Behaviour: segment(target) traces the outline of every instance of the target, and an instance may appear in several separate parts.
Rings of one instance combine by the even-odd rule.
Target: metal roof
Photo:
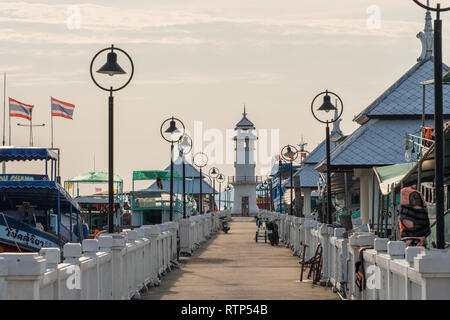
[[[48,160],[50,159],[57,160],[58,158],[57,154],[49,149],[43,148],[26,147],[20,148],[6,146],[2,146],[0,149],[0,162],[13,161],[17,161],[40,160]]]
[[[392,117],[400,115],[401,116],[407,115],[420,117],[422,113],[423,87],[420,83],[434,78],[434,65],[433,58],[429,58],[416,64],[371,104],[353,119],[360,124],[363,124],[371,118],[391,116]],[[425,114],[430,115],[434,115],[434,86],[426,86],[426,93]],[[444,86],[443,90],[444,104],[443,111],[444,115],[450,115],[450,86]],[[443,64],[443,75],[450,70],[447,65]]]
[[[23,201],[27,201],[41,209],[52,209],[56,212],[58,204],[58,198],[59,196],[61,209],[67,212],[69,211],[71,206],[77,211],[81,210],[78,203],[71,197],[67,191],[62,188],[59,184],[54,181],[8,181],[0,183],[0,196],[8,201],[0,201],[0,210],[16,209],[16,205],[20,205]]]
[[[105,172],[88,172],[90,173],[85,173],[77,176],[66,181],[66,182],[73,183],[107,183],[109,180],[109,174]],[[123,183],[123,179],[119,176],[117,175],[113,175],[113,182],[118,183]]]
[[[320,177],[319,173],[314,169],[315,165],[316,164],[305,164],[299,171],[294,174],[296,175],[300,175],[300,182],[301,188],[317,188],[319,179]]]
[[[337,169],[340,167],[346,167],[350,168],[357,167],[366,167],[390,165],[405,162],[405,137],[407,133],[411,134],[420,131],[421,120],[410,119],[400,120],[372,119],[358,128],[353,134],[349,136],[335,149],[331,153],[331,168]],[[326,161],[322,160],[314,169],[321,171],[326,170]],[[426,120],[425,125],[432,125],[433,120]]]
[[[200,194],[200,178],[192,180],[186,180],[186,193],[189,194],[193,193],[194,194]],[[144,190],[151,191],[161,191],[170,193],[170,180],[162,180],[162,184],[163,188],[162,190],[158,188],[156,182],[152,184],[149,188]],[[202,194],[213,194],[214,192],[212,187],[203,179],[202,190]],[[178,194],[182,194],[183,190],[182,185],[182,181],[177,179],[174,183],[174,193]],[[224,188],[226,184],[222,184],[222,188]]]
[[[309,154],[303,161],[304,164],[314,164],[318,163],[323,160],[326,156],[326,142],[324,139],[313,151],[309,153]],[[330,141],[330,152],[332,152],[343,140],[343,139],[336,142]]]
[[[191,164],[186,160],[185,165],[185,174],[186,178],[193,179],[195,180],[191,181],[186,181],[186,188],[187,192],[191,192],[192,184],[194,182],[194,194],[200,193],[200,188],[199,184],[200,176],[200,172]],[[180,157],[174,161],[174,171],[181,177],[183,176],[182,165],[182,161]],[[202,194],[210,194],[214,193],[212,188],[210,184],[203,180],[202,189]],[[182,193],[182,180],[178,180],[174,182],[174,193]],[[169,192],[170,192],[170,180],[162,179],[163,190]],[[146,190],[160,190],[155,182]],[[170,164],[165,170],[170,172]],[[205,179],[205,172],[203,172],[203,179]]]
[[[247,115],[246,110],[244,105],[244,108],[243,117],[236,125],[236,129],[240,128],[245,130],[248,129],[255,129],[254,124],[245,116]]]

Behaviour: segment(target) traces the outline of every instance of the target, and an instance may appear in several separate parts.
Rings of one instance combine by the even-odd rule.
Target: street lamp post
[[[203,208],[203,194],[202,190],[203,178],[202,168],[206,166],[208,162],[208,158],[206,154],[202,152],[197,152],[193,157],[193,161],[194,165],[198,167],[200,172],[200,178],[199,193],[200,191],[199,198],[199,213],[202,214]]]
[[[192,147],[192,140],[189,135],[185,134],[180,138],[179,143],[179,145],[180,155],[182,159],[182,163],[183,187],[183,218],[186,219],[186,185],[185,164],[185,155],[189,153],[191,151]]]
[[[341,116],[343,111],[343,103],[340,97],[336,94],[327,90],[318,94],[313,100],[311,106],[311,110],[312,114],[316,120],[322,123],[326,123],[326,150],[327,172],[327,223],[330,224],[332,223],[331,205],[331,177],[330,154],[330,137],[329,124],[334,122],[338,120]],[[331,111],[337,111],[339,106],[335,106],[331,103],[331,99],[330,95],[334,96],[339,100],[340,104],[340,111],[336,117],[334,117],[334,113],[331,113],[333,115],[330,117],[320,118],[315,112],[319,111],[321,112],[325,112],[325,115],[330,114],[330,110]],[[323,102],[320,107],[316,110],[314,110],[315,102],[320,96],[323,96]]]
[[[211,210],[215,211],[215,182],[216,178],[219,174],[220,173],[218,169],[215,167],[211,167],[209,171],[209,174],[213,183],[213,200],[212,198],[213,205],[213,209]]]
[[[443,125],[443,84],[442,61],[442,21],[440,18],[440,12],[450,11],[450,7],[442,8],[438,3],[435,9],[429,6],[429,0],[426,6],[417,0],[412,0],[418,5],[424,9],[436,12],[436,18],[434,22],[434,68],[435,100],[435,140],[434,144],[435,152],[435,177],[436,211],[436,244],[438,249],[445,249],[445,232],[444,209],[444,160]]]
[[[108,196],[108,225],[109,233],[114,233],[114,193],[113,186],[114,164],[114,144],[113,135],[114,103],[113,92],[118,91],[126,87],[132,79],[134,74],[134,65],[132,60],[128,53],[121,49],[111,45],[111,47],[105,48],[97,52],[97,53],[93,58],[90,65],[90,72],[91,78],[97,87],[105,91],[109,92],[108,107],[108,150]],[[99,69],[95,72],[102,74],[106,74],[110,76],[127,74],[117,62],[117,55],[115,51],[118,51],[124,54],[128,59],[131,65],[131,72],[129,78],[123,85],[116,88],[109,86],[109,88],[103,86],[98,83],[94,76],[93,67],[94,62],[99,55],[104,52],[110,50],[107,56],[107,62]]]
[[[290,163],[290,211],[290,215],[294,215],[293,208],[293,161],[297,160],[298,155],[298,151],[294,146],[290,145],[286,145],[282,150],[281,152],[281,156],[285,161],[289,161]]]
[[[225,177],[221,172],[216,178],[219,184],[219,204],[218,208],[220,212],[221,204],[221,184],[225,181]]]
[[[185,131],[185,127],[182,121],[174,117],[172,117],[165,120],[162,124],[160,128],[160,133],[164,140],[165,140],[171,144],[171,152],[170,159],[171,157],[170,170],[170,216],[169,220],[173,222],[173,162],[173,153],[174,143],[179,141],[182,136],[184,135]],[[177,122],[181,125],[182,129],[180,129],[176,126]],[[168,122],[170,122],[169,127],[164,130]]]
[[[282,162],[281,157],[280,155],[279,164],[279,199],[280,209],[280,213],[282,213],[282,181],[282,176],[281,172]]]

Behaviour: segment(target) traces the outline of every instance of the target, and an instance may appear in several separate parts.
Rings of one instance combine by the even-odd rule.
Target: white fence
[[[0,254],[0,300],[37,300],[41,299],[54,300],[94,300],[125,299],[138,298],[141,292],[152,286],[160,284],[161,277],[167,272],[178,265],[178,259],[177,234],[179,226],[178,222],[169,222],[159,225],[144,226],[133,230],[126,230],[120,234],[104,235],[96,239],[85,239],[82,244],[76,243],[69,243],[64,246],[61,263],[61,251],[57,248],[46,248],[37,253],[6,253]],[[189,224],[189,238],[187,244],[192,251],[200,243],[204,241],[215,231],[219,228],[218,216],[214,214],[207,214],[199,216],[193,216],[188,219],[180,221],[180,242],[186,242],[182,229],[184,224]]]
[[[345,238],[345,229],[329,227],[308,218],[300,218],[272,212],[263,212],[266,217],[276,220],[279,226],[280,239],[299,256],[305,246],[305,256],[307,260],[313,256],[318,244],[322,245],[323,250],[322,283],[333,287],[333,291],[338,291],[342,297],[357,300],[383,300],[398,299],[407,300],[450,299],[450,250],[426,249],[422,247],[406,247],[404,242],[378,238],[371,232],[356,232]],[[356,274],[355,263],[360,261],[360,251],[362,251],[365,279],[365,287],[361,291],[356,284]]]

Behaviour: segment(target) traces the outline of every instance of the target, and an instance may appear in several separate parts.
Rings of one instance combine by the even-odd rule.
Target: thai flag
[[[75,105],[65,102],[56,99],[52,97],[51,100],[52,116],[57,116],[73,120],[73,114],[75,106]]]
[[[24,118],[31,121],[33,105],[30,105],[22,103],[14,99],[10,98],[9,97],[10,117],[19,117]]]

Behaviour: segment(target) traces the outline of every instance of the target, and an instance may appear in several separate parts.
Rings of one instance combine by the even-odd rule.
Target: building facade
[[[256,216],[259,210],[257,205],[256,196],[256,187],[261,181],[261,177],[255,176],[255,169],[256,165],[254,157],[255,143],[258,138],[254,134],[253,132],[255,128],[252,122],[248,120],[244,105],[243,118],[238,122],[235,128],[236,132],[236,136],[233,138],[235,142],[235,152],[236,156],[234,165],[235,169],[235,176],[230,178],[229,183],[234,186],[234,202],[231,215]]]

